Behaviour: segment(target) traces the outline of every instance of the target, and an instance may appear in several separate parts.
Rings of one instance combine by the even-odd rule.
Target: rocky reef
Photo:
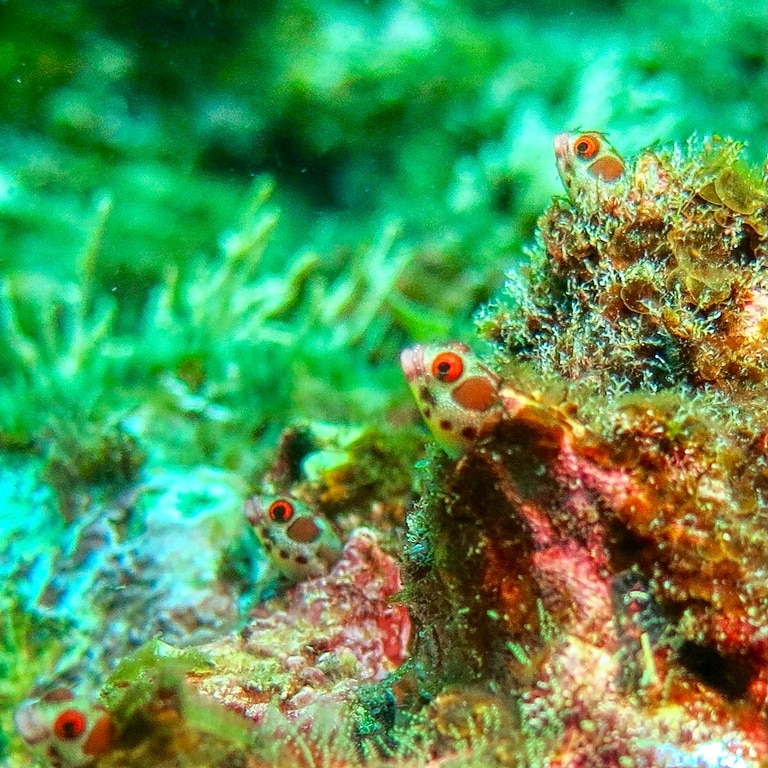
[[[225,0],[0,2],[0,552],[0,768],[189,768],[193,766],[551,766],[576,763],[740,766],[763,761],[764,613],[764,272],[768,61],[765,1],[599,0],[595,3],[377,0]],[[434,369],[445,390],[415,388],[420,419],[397,364],[398,353],[417,344],[402,359],[408,379]],[[597,128],[557,137],[567,125]]]
[[[470,351],[450,347],[413,349],[403,362],[415,394],[441,439],[457,419],[436,391],[450,387],[450,407],[474,416],[476,432],[457,462],[434,459],[426,493],[410,521],[413,547],[407,570],[407,594],[423,627],[414,656],[443,679],[513,690],[535,766],[760,766],[768,760],[766,713],[768,614],[765,420],[768,358],[765,353],[768,210],[765,179],[738,162],[739,146],[728,140],[712,139],[666,150],[648,150],[626,165],[620,178],[568,185],[571,199],[556,199],[541,219],[528,275],[513,275],[498,302],[482,310],[481,332],[496,345],[494,372],[477,364]],[[465,393],[480,378],[494,394],[475,412]],[[591,151],[574,133],[572,152]]]

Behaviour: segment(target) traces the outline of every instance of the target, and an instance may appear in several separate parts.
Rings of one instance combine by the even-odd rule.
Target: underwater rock
[[[630,390],[656,391],[677,386],[694,392],[705,387],[727,393],[767,381],[768,363],[763,341],[766,323],[766,237],[768,233],[768,192],[765,179],[738,159],[743,146],[730,140],[713,138],[681,148],[647,150],[626,164],[620,186],[593,177],[595,187],[589,189],[576,172],[564,178],[575,199],[556,199],[540,220],[528,281],[512,276],[500,301],[482,311],[481,326],[485,336],[496,342],[508,360],[531,362],[540,372],[554,374],[612,396]],[[724,182],[734,190],[733,197],[712,194]]]
[[[57,685],[99,686],[117,660],[161,633],[166,641],[182,647],[215,639],[235,625],[241,614],[236,586],[222,576],[221,564],[227,547],[247,527],[240,514],[245,485],[234,475],[205,466],[183,472],[170,469],[145,473],[142,482],[115,494],[92,498],[73,522],[62,521],[51,503],[41,509],[39,525],[49,527],[58,538],[36,552],[32,568],[25,562],[31,555],[9,547],[7,565],[11,578],[22,572],[29,606],[69,628],[63,637],[67,660],[56,668]]]
[[[451,342],[442,349],[459,358],[460,368],[485,378],[490,403],[475,411],[446,386],[446,369],[413,361],[442,359],[439,347],[403,353],[403,369],[432,429],[441,437],[441,419],[473,427],[457,461],[433,458],[426,492],[408,523],[427,549],[406,567],[406,589],[419,630],[415,658],[434,672],[433,687],[495,683],[518,699],[526,742],[545,766],[762,766],[768,759],[768,616],[765,397],[768,369],[762,305],[768,257],[768,207],[764,182],[738,164],[738,145],[712,139],[700,149],[648,151],[626,164],[621,185],[598,176],[570,184],[569,165],[560,164],[572,200],[556,200],[542,219],[528,284],[510,283],[509,298],[487,308],[480,321],[486,335],[496,342],[501,364],[490,368]],[[706,186],[733,174],[744,205],[713,200]],[[558,137],[557,152],[578,151],[580,136]],[[458,444],[441,439],[454,455]]]
[[[362,684],[381,681],[405,662],[411,624],[406,606],[389,603],[401,587],[397,561],[379,549],[374,533],[360,528],[351,535],[338,562],[327,575],[306,580],[254,609],[250,620],[242,630],[194,648],[179,650],[155,640],[120,662],[103,687],[99,704],[77,700],[80,710],[109,713],[112,729],[102,754],[82,754],[85,735],[66,745],[65,753],[45,753],[51,764],[69,768],[96,764],[104,768],[154,765],[169,768],[180,766],[313,766],[322,754],[333,755],[334,765],[359,765],[358,747],[352,737],[349,711]],[[55,703],[29,701],[17,711],[18,731],[33,748],[42,744],[40,721],[54,721],[62,709],[73,710],[74,704],[61,704],[58,698]]]
[[[410,634],[410,620],[407,608],[390,600],[401,588],[398,563],[380,549],[373,532],[358,528],[349,538],[338,561],[328,574],[304,581],[289,589],[283,597],[275,597],[254,609],[250,621],[242,630],[199,648],[210,657],[214,665],[210,671],[198,672],[190,678],[196,689],[259,723],[271,703],[276,703],[282,713],[295,722],[315,710],[319,702],[346,702],[361,683],[380,681],[405,661]]]

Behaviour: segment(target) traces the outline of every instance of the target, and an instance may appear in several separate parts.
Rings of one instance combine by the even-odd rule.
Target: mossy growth
[[[361,427],[321,422],[298,422],[285,429],[280,437],[271,469],[253,484],[270,492],[290,492],[305,501],[345,532],[361,525],[370,525],[387,534],[403,522],[406,505],[412,492],[412,466],[422,446],[420,434],[415,428],[408,426],[391,429],[379,424]]]
[[[116,725],[117,737],[113,747],[100,764],[108,768],[137,768],[150,763],[163,768],[185,764],[223,767],[244,764],[245,756],[253,741],[253,723],[226,709],[213,699],[199,695],[188,683],[188,676],[210,668],[212,663],[205,653],[194,649],[175,649],[157,640],[153,640],[129,656],[121,660],[102,688],[101,697]]]
[[[51,420],[45,437],[46,445],[46,463],[42,477],[54,490],[58,498],[61,512],[68,520],[77,512],[78,500],[85,492],[91,493],[97,488],[114,491],[135,482],[146,459],[146,453],[140,446],[139,441],[119,423],[114,424],[90,421],[78,423],[61,419]]]
[[[405,429],[386,433],[382,428],[369,428],[348,446],[351,461],[330,469],[320,476],[320,502],[331,516],[340,512],[368,514],[372,504],[377,502],[390,505],[395,519],[402,516],[402,502],[410,495],[412,480],[412,467],[418,455],[420,442],[414,430]]]
[[[206,654],[193,648],[187,649],[177,649],[157,639],[153,639],[132,653],[120,660],[103,685],[101,692],[101,698],[118,722],[130,719],[136,711],[146,708],[156,694],[159,687],[181,681],[186,674],[199,670],[209,669],[212,663]]]
[[[420,684],[427,695],[435,695],[447,684],[475,685],[482,680],[488,665],[486,638],[482,638],[482,625],[488,621],[483,615],[478,620],[478,610],[482,613],[479,596],[465,584],[472,581],[473,556],[468,543],[471,539],[455,520],[449,519],[448,512],[452,495],[456,490],[452,484],[453,464],[438,446],[431,446],[426,459],[421,465],[419,484],[425,490],[407,517],[404,570],[404,588],[397,597],[409,606],[415,625],[412,653],[421,675]],[[486,500],[486,488],[477,493],[479,499]],[[472,519],[466,526],[473,528]]]
[[[386,755],[394,752],[395,744],[392,732],[395,725],[397,706],[395,698],[389,685],[371,684],[356,689],[354,702],[350,709],[353,725],[353,733],[362,755],[371,752]]]
[[[765,353],[768,308],[768,182],[740,159],[744,147],[733,140],[716,138],[691,141],[685,146],[646,150],[628,165],[626,186],[616,193],[572,201],[559,197],[541,218],[527,281],[511,278],[498,302],[481,311],[479,321],[482,335],[498,344],[499,353],[507,360],[531,361],[542,375],[552,374],[590,388],[593,393],[614,394],[632,390],[657,391],[676,386],[687,392],[710,388],[726,392],[768,380],[768,357]]]

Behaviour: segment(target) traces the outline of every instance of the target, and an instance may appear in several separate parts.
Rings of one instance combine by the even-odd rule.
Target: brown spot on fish
[[[486,411],[497,402],[497,391],[495,386],[487,377],[475,376],[467,379],[453,389],[451,396],[455,403],[465,409],[473,411]]]
[[[427,386],[422,386],[419,391],[419,396],[421,401],[426,403],[430,405],[435,405],[436,401],[431,391]]]
[[[444,420],[440,420],[439,425],[441,429],[445,431],[449,431],[453,429],[452,424],[449,420],[442,419]]]
[[[72,701],[75,697],[71,690],[63,688],[57,688],[47,692],[39,699],[43,702],[50,703],[55,703],[65,701]]]
[[[96,721],[83,745],[82,750],[84,754],[95,757],[105,754],[111,747],[115,738],[115,727],[110,717],[105,714]]]
[[[607,182],[615,182],[621,177],[624,171],[624,165],[617,156],[605,156],[597,160],[589,166],[589,170],[592,175]]]
[[[298,543],[308,543],[317,539],[321,532],[320,528],[314,520],[310,517],[299,517],[287,528],[287,534],[289,538]]]

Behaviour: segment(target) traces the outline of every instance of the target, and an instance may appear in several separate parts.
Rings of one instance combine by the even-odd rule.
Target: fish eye
[[[67,709],[60,713],[55,720],[53,728],[55,736],[63,740],[72,740],[79,737],[86,731],[87,721],[85,714],[79,710],[75,709]]]
[[[294,513],[294,508],[293,504],[286,500],[282,499],[275,500],[277,501],[272,502],[268,509],[268,514],[270,519],[275,522],[284,523],[289,521],[292,517]]]
[[[589,135],[582,135],[573,143],[573,150],[577,157],[584,159],[590,159],[596,155],[600,148],[600,142],[596,137]]]
[[[451,352],[443,352],[435,356],[431,366],[431,373],[438,381],[449,383],[458,379],[461,375],[464,369],[463,359],[455,353]]]

